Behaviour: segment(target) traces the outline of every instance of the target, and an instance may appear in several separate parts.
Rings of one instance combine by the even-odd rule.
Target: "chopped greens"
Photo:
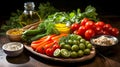
[[[57,9],[48,2],[46,3],[40,3],[38,7],[38,10],[37,11],[40,16],[42,20],[46,19],[48,15],[50,15],[60,10]]]
[[[85,17],[86,17],[92,20],[97,21],[98,20],[97,15],[99,14],[96,13],[96,9],[93,7],[89,5],[89,6],[86,7],[85,12],[81,12],[81,11],[78,7],[77,11],[73,10],[72,12],[57,12],[51,15],[47,15],[49,16],[44,20],[49,22],[50,20],[50,22],[59,23],[68,23],[69,22],[71,24],[77,22],[79,23],[81,20],[82,19]]]

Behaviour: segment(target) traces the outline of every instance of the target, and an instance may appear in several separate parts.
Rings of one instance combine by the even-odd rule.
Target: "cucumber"
[[[60,54],[61,52],[61,56],[65,58],[69,58],[70,56],[70,51],[69,51],[66,49],[61,49]]]
[[[21,37],[23,41],[27,41],[27,36],[23,35]]]
[[[23,31],[23,35],[35,35],[41,32],[40,30],[36,29],[34,30],[26,30],[24,33]]]
[[[36,35],[29,39],[32,41],[36,40],[42,37],[48,35],[46,33],[44,34],[40,34]]]
[[[60,54],[60,49],[56,49],[53,54],[55,57],[60,57],[61,53]]]
[[[32,42],[31,41],[30,38],[34,36],[29,36],[23,35],[21,36],[22,40],[23,41],[24,41],[28,43]]]

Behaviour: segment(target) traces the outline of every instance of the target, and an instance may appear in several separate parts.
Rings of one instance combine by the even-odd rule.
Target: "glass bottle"
[[[40,17],[38,13],[34,10],[35,6],[34,2],[27,2],[25,3],[24,4],[24,9],[23,13],[20,17],[20,21],[25,25],[30,24],[35,22],[40,21]]]

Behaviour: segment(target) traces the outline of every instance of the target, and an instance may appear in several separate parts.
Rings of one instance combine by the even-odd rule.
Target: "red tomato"
[[[79,29],[80,25],[81,24],[75,23],[74,22],[71,26],[71,30],[74,31],[78,29]]]
[[[95,34],[94,30],[90,29],[89,29],[88,30],[87,29],[85,33],[85,37],[87,40],[91,40],[89,39],[95,35]]]
[[[57,50],[55,49],[60,48],[60,45],[56,43],[52,46],[53,50]]]
[[[73,33],[78,35],[78,30],[75,30]]]
[[[118,28],[112,28],[112,35],[114,36],[118,36],[119,35],[119,31]]]
[[[86,30],[86,27],[84,26],[80,26],[78,30],[78,35],[79,35],[83,36]]]
[[[53,54],[54,50],[52,48],[47,48],[49,49],[46,49],[45,53],[47,53],[45,54],[49,56],[53,56]]]
[[[47,49],[50,47],[46,44],[44,47],[45,52],[46,50]]]
[[[34,51],[38,51],[36,52],[43,54],[45,53],[44,49],[41,49],[44,47],[40,47],[39,49],[39,47]]]
[[[83,18],[80,23],[80,25],[85,26],[86,22],[90,20],[87,18]]]
[[[102,28],[98,26],[96,27],[95,28],[95,33],[98,34],[102,29]]]
[[[103,27],[103,28],[105,31],[109,31],[110,30],[108,29],[113,27],[109,24],[105,24]]]
[[[107,30],[108,33],[110,34],[112,31],[112,27],[109,27]]]
[[[101,30],[100,31],[96,33],[96,35],[100,35],[104,34],[104,30],[103,29]]]
[[[107,32],[109,31],[103,31],[103,34],[106,35],[111,35]]]
[[[85,25],[86,29],[93,29],[94,27],[94,22],[92,21],[87,21]]]
[[[95,26],[98,27],[98,26],[102,28],[104,28],[102,27],[106,24],[104,22],[100,21],[99,21],[95,23]]]

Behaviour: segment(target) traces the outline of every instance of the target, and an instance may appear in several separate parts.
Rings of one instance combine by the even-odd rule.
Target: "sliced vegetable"
[[[45,45],[50,44],[52,43],[53,45],[52,41],[46,41],[48,42],[43,42],[38,45],[40,46],[36,46],[38,47],[34,50],[37,51],[39,53],[40,53],[44,54],[45,52],[45,47],[44,49]]]
[[[70,56],[70,52],[66,49],[61,49],[60,53],[61,51],[61,56],[65,58],[71,57]]]
[[[63,33],[59,35],[52,38],[52,40],[54,40],[58,41],[59,39],[60,38],[64,36],[67,36],[68,34]]]
[[[60,57],[61,53],[59,48],[55,50],[53,54],[55,57]]]
[[[49,49],[47,48],[52,48],[52,46],[53,46],[55,42],[51,41],[53,42],[47,44],[43,46],[44,50]]]
[[[37,43],[39,44],[34,44],[35,41],[34,40],[31,44],[31,47],[36,50],[37,47],[41,45],[47,45],[46,44],[47,43],[50,41],[51,43],[51,37],[53,36],[47,36],[47,38],[43,40],[44,41]],[[38,42],[38,41],[37,40],[37,42]],[[44,44],[44,43],[45,43],[45,44]]]

